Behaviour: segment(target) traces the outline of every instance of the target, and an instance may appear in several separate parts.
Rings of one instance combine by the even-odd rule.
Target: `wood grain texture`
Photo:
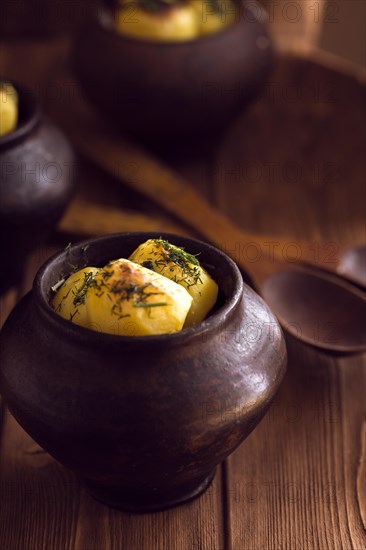
[[[228,461],[228,489],[231,496],[229,509],[231,541],[230,547],[235,550],[242,548],[253,550],[264,548],[282,549],[293,548],[306,550],[319,549],[364,549],[366,541],[361,519],[361,510],[357,499],[356,482],[359,459],[365,460],[361,442],[363,418],[365,411],[363,395],[365,378],[364,367],[360,358],[338,360],[323,356],[312,350],[293,343],[289,345],[289,372],[273,406],[261,424]]]
[[[84,235],[89,236],[93,236],[117,232],[149,231],[153,233],[158,232],[168,232],[180,234],[187,234],[187,230],[179,225],[161,218],[156,218],[151,215],[147,215],[137,212],[101,206],[78,200],[80,201],[73,201],[59,224],[58,229],[63,232],[80,236]]]
[[[0,548],[16,549],[29,548],[46,549],[67,547],[68,541],[73,537],[78,499],[78,487],[73,481],[73,476],[60,466],[26,434],[9,413],[5,410],[0,450],[0,485],[1,489],[0,520]],[[30,289],[35,272],[45,260],[54,252],[54,248],[45,245],[36,249],[27,262],[23,283],[17,294],[13,291],[13,299],[11,304],[12,308],[18,299]]]
[[[3,325],[6,319],[16,303],[18,298],[18,289],[12,287],[5,295],[1,296],[0,301],[0,330]],[[1,394],[0,395],[0,450],[1,448],[1,440],[4,422],[5,406]]]
[[[0,327],[3,325],[7,317],[14,306],[18,298],[18,289],[14,288],[8,291],[5,295],[1,297],[0,302]]]
[[[172,216],[200,236],[231,255],[244,271],[248,267],[245,257],[236,251],[238,247],[254,244],[259,249],[262,259],[272,264],[272,250],[281,260],[292,261],[298,259],[300,250],[300,259],[331,270],[335,269],[341,253],[349,243],[345,239],[332,249],[332,243],[318,242],[315,251],[313,242],[307,242],[298,238],[294,244],[285,231],[276,233],[270,225],[266,231],[260,230],[253,232],[247,225],[244,232],[240,227],[242,202],[246,202],[245,194],[241,192],[242,182],[241,177],[237,186],[231,184],[230,177],[235,178],[234,183],[238,180],[236,170],[242,173],[244,168],[236,158],[234,163],[231,158],[216,166],[216,186],[203,181],[197,186],[197,173],[193,185],[168,165],[162,162],[148,150],[122,134],[115,128],[103,120],[85,104],[78,89],[74,89],[74,94],[52,109],[55,118],[68,134],[76,149],[86,158],[108,174],[116,184],[122,186],[121,191],[135,192],[141,199],[159,206],[162,211]],[[288,57],[278,64],[291,74],[294,70],[295,57]],[[217,209],[201,194],[207,191],[213,203],[223,204],[222,209]],[[231,202],[226,209],[223,196],[229,186]],[[263,136],[260,135],[253,147],[254,151],[258,151]],[[278,201],[284,200],[279,197],[286,197],[287,190],[279,189]],[[228,149],[231,155],[238,153],[229,140]],[[208,178],[212,172],[206,165],[206,170],[202,170]],[[212,156],[212,144],[206,148],[206,153]],[[296,195],[296,189],[292,189],[290,200]],[[113,220],[120,226],[117,212]],[[285,202],[282,207],[287,210],[289,202]],[[271,160],[269,166],[280,164]],[[301,204],[304,197],[300,196],[297,203]],[[245,162],[250,162],[251,157],[247,156]],[[194,168],[198,167],[193,156]],[[228,216],[221,215],[224,209]],[[189,155],[185,164],[189,164]],[[222,167],[225,173],[222,179]],[[218,193],[216,198],[212,190]],[[103,223],[97,219],[97,225]],[[329,249],[332,256],[329,261]],[[314,168],[320,167],[320,162]],[[280,203],[277,209],[280,213]]]
[[[234,550],[287,549],[307,550],[320,549],[364,549],[366,545],[364,526],[365,512],[365,450],[364,435],[366,410],[364,397],[366,387],[365,356],[338,358],[323,354],[289,339],[288,344],[289,357],[288,374],[274,404],[262,423],[227,462],[227,484],[230,498],[229,515],[230,548]],[[292,62],[278,66],[272,81],[281,83],[282,90],[294,90],[302,94],[294,103],[265,96],[235,124],[223,142],[217,162],[215,186],[217,204],[243,227],[279,234],[286,233],[294,238],[304,237],[316,243],[329,241],[335,248],[344,237],[357,242],[365,242],[365,127],[357,121],[364,109],[364,87],[357,78],[334,72],[310,61],[297,59],[295,71],[291,69]],[[333,169],[333,173],[314,179],[313,166],[324,166],[328,163]],[[284,168],[292,163],[300,167],[299,178],[284,177]],[[321,102],[312,95],[315,86],[325,94]],[[328,94],[332,89],[335,94],[331,102]],[[268,177],[270,166],[277,169]]]
[[[215,178],[216,200],[222,211],[230,215],[232,220],[247,229],[270,232],[274,235],[283,235],[328,241],[341,225],[344,231],[338,231],[337,242],[352,238],[354,242],[364,242],[366,238],[364,218],[366,195],[364,183],[366,179],[365,167],[366,127],[360,121],[366,119],[365,94],[365,73],[350,75],[337,71],[311,58],[296,58],[291,56],[279,58],[263,96],[251,109],[239,117],[223,141],[216,161]]]
[[[219,471],[212,486],[201,498],[184,506],[157,514],[134,515],[107,508],[90,498],[67,470],[60,466],[31,440],[8,413],[4,415],[0,443],[0,548],[6,550],[300,550],[365,550],[366,498],[365,357],[332,357],[288,340],[289,368],[285,381],[273,405],[262,422]],[[305,190],[298,186],[293,190],[277,179],[270,188],[265,181],[241,187],[233,195],[235,199],[245,196],[237,223],[250,230],[332,241],[361,239],[364,233],[362,195],[355,194],[355,162],[349,167],[346,196],[342,185],[334,186],[325,193],[314,184]],[[264,159],[256,153],[275,149],[273,160],[284,161],[283,151],[292,146],[289,135],[294,135],[304,147],[300,162],[305,165],[313,131],[318,138],[328,136],[331,142],[322,161],[334,160],[327,152],[341,156],[360,129],[355,122],[355,96],[359,102],[359,86],[354,78],[350,80],[332,73],[323,80],[323,69],[312,63],[299,65],[294,61],[292,72],[286,67],[278,72],[279,84],[295,82],[309,91],[319,82],[325,84],[326,95],[335,87],[344,99],[342,116],[353,122],[351,131],[346,135],[339,130],[327,133],[325,121],[334,121],[308,102],[301,116],[301,101],[290,111],[298,126],[285,127],[283,121],[290,121],[283,107],[277,114],[259,103],[247,114],[248,129],[244,136],[248,163]],[[110,208],[125,208],[142,204],[140,196],[135,200],[110,177],[88,164],[78,196]],[[4,66],[9,76],[17,75],[43,88],[47,71],[57,69],[58,60],[64,61],[65,51],[55,47],[46,52],[42,44],[36,47],[42,50],[33,75],[29,57],[31,51],[28,44],[9,47],[12,52]],[[198,188],[207,191],[234,220],[239,214],[222,197],[228,182],[221,181],[219,192],[211,185],[212,168],[204,158],[192,168],[187,160],[190,155],[181,154],[181,171],[187,176],[194,173],[199,181],[203,173],[208,180],[196,183]],[[20,295],[29,289],[36,269],[55,248],[44,246],[35,251],[27,266],[23,286],[0,301],[4,318]],[[223,410],[223,414],[235,414],[235,410]],[[279,136],[283,139],[281,148],[277,147]],[[253,148],[248,143],[248,135],[254,142]],[[273,133],[266,133],[265,122]],[[310,122],[316,114],[316,125]]]
[[[223,547],[221,476],[220,469],[212,485],[201,498],[178,508],[155,514],[134,515],[111,509],[95,501],[80,487],[74,475],[57,463],[30,438],[7,411],[1,447],[0,473],[1,477],[0,534],[0,548],[11,550],[59,550],[63,549],[88,550],[148,550],[152,548],[159,550],[185,550],[189,548],[203,548],[219,550]]]
[[[320,42],[324,17],[329,17],[326,0],[321,0],[314,2],[311,0],[298,0],[295,2],[289,2],[286,0],[258,0],[267,11],[269,27],[277,48],[282,51],[309,51]]]
[[[178,550],[194,547],[195,541],[203,548],[221,548],[222,531],[220,531],[218,519],[214,513],[211,517],[211,521],[207,524],[209,520],[205,508],[210,509],[210,503],[203,496],[201,502],[202,509],[195,504],[187,505],[178,510],[173,510],[156,514],[140,516],[131,515],[115,510],[105,508],[83,492],[80,503],[78,527],[76,535],[75,548],[93,550],[105,549],[118,550],[153,548],[160,550],[167,548]],[[203,514],[207,529],[203,529],[200,520]],[[216,481],[213,487],[217,488]]]

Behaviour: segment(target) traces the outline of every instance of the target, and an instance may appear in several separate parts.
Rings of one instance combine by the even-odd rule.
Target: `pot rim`
[[[14,87],[18,94],[19,109],[18,116],[19,122],[14,130],[0,137],[0,150],[7,149],[18,143],[21,140],[27,137],[37,126],[41,120],[42,110],[40,103],[33,92],[30,89],[14,80],[4,77],[0,77],[1,82],[8,82]]]
[[[223,252],[215,247],[198,239],[165,232],[161,232],[158,236],[151,232],[126,232],[105,235],[78,242],[68,250],[74,252],[82,249],[91,244],[100,246],[107,241],[129,237],[141,236],[141,243],[150,238],[165,238],[174,244],[175,240],[185,241],[184,246],[191,241],[208,250],[215,252],[225,264],[232,275],[233,285],[232,293],[219,308],[200,323],[177,332],[158,335],[135,336],[115,335],[96,331],[74,324],[58,315],[49,304],[49,295],[50,287],[46,287],[45,281],[56,261],[60,259],[67,254],[67,249],[55,254],[46,261],[38,271],[35,277],[32,291],[35,302],[39,310],[47,319],[47,326],[54,329],[60,333],[66,331],[67,335],[76,339],[81,343],[93,339],[94,343],[98,342],[102,345],[144,346],[172,346],[181,345],[192,339],[213,333],[224,327],[236,310],[242,299],[244,284],[241,273],[235,262]]]
[[[247,23],[264,24],[268,21],[268,14],[266,10],[257,0],[252,0],[249,5],[247,0],[232,0],[234,4],[238,5],[248,13],[252,13],[254,21],[244,17],[240,14],[239,18],[232,23],[218,31],[204,35],[199,36],[193,39],[183,40],[166,40],[162,41],[149,39],[150,38],[137,37],[126,35],[116,29],[113,25],[113,20],[112,9],[105,6],[100,6],[94,11],[93,20],[100,28],[116,37],[122,42],[141,44],[159,48],[174,47],[186,47],[189,45],[195,45],[200,42],[212,41],[216,37],[220,37],[230,33],[234,28],[238,28],[242,25]],[[255,4],[261,12],[261,16],[259,17],[253,13],[253,9],[248,6]]]

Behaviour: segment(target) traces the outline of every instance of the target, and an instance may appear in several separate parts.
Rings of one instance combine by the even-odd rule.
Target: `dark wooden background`
[[[6,550],[199,550],[326,550],[365,550],[366,490],[365,356],[335,357],[288,339],[289,363],[287,376],[269,412],[252,434],[219,469],[210,490],[193,502],[162,513],[135,515],[107,508],[91,499],[80,487],[73,475],[53,460],[18,425],[2,403],[0,424],[0,548]],[[304,48],[302,42],[295,56],[281,53],[271,80],[280,95],[265,93],[232,127],[226,136],[216,136],[212,143],[203,144],[198,150],[161,156],[161,160],[183,175],[224,212],[250,231],[264,232],[293,239],[306,238],[315,243],[365,242],[364,164],[365,125],[364,85],[359,72],[353,67],[338,62],[309,48],[314,32]],[[94,221],[94,233],[128,229],[170,229],[193,232],[103,172],[90,160],[79,158],[78,194],[58,229],[25,263],[23,283],[0,301],[2,322],[21,295],[29,290],[36,270],[50,254],[73,239],[92,233],[82,220],[86,211]],[[68,69],[68,39],[60,37],[42,40],[7,42],[1,45],[2,73],[31,85],[43,97],[45,106],[55,119],[64,109],[56,93],[50,95],[48,82],[62,82],[64,91],[73,78]],[[302,176],[283,176],[289,163],[295,160]],[[253,166],[259,171],[257,177],[236,177],[237,168],[241,174]],[[286,92],[294,86],[298,93],[297,101],[289,101]],[[271,178],[265,170],[275,162],[278,169]],[[235,410],[222,410],[222,415],[235,415]],[[58,122],[68,126],[60,115]]]

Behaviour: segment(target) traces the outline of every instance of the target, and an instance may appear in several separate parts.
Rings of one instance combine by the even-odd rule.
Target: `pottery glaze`
[[[182,42],[157,42],[125,36],[115,29],[112,11],[105,9],[90,13],[76,37],[73,55],[75,70],[86,96],[98,109],[123,130],[153,143],[179,141],[188,136],[206,135],[225,128],[235,116],[260,90],[267,78],[273,59],[269,36],[263,21],[267,18],[264,9],[254,2],[238,1],[236,21],[231,25],[213,34]]]
[[[18,283],[24,266],[25,259],[30,250],[40,243],[57,223],[67,206],[73,192],[74,159],[73,152],[66,138],[54,124],[43,115],[38,101],[30,91],[15,83],[19,98],[19,119],[16,129],[0,138],[0,245],[3,256],[7,258],[7,269],[2,269],[0,277],[0,290],[2,291]]]
[[[107,504],[131,511],[153,511],[182,503],[200,494],[212,480],[216,466],[232,453],[263,417],[278,389],[286,369],[286,353],[284,341],[279,325],[261,298],[245,285],[236,265],[222,252],[200,241],[168,234],[129,233],[98,238],[74,246],[50,259],[39,271],[34,282],[33,291],[23,298],[8,319],[1,334],[2,362],[0,374],[0,390],[17,421],[53,457],[74,472],[92,495]],[[199,259],[220,286],[219,306],[201,323],[175,334],[137,337],[131,325],[131,336],[104,334],[75,325],[57,315],[49,305],[51,286],[70,271],[70,263],[80,268],[86,265],[103,265],[109,260],[128,255],[145,240],[161,236],[195,254],[200,254]]]

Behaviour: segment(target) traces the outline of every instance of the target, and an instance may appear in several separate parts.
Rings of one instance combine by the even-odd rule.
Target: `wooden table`
[[[197,500],[177,508],[154,514],[135,515],[108,508],[92,499],[79,485],[73,474],[57,463],[28,436],[7,411],[3,410],[1,418],[0,471],[0,548],[10,550],[171,550],[260,550],[265,549],[302,550],[363,550],[365,546],[366,497],[365,362],[361,356],[335,358],[294,342],[288,342],[289,357],[288,372],[280,391],[265,418],[250,436],[219,469],[211,487]],[[27,267],[23,288],[12,291],[1,303],[1,313],[4,318],[21,293],[29,288],[34,272],[55,247],[45,247],[35,252]],[[223,410],[222,415],[235,415],[235,410]]]
[[[289,364],[286,378],[271,408],[259,426],[225,463],[220,466],[212,485],[199,499],[182,506],[159,513],[135,515],[108,508],[95,501],[81,488],[72,474],[57,463],[30,438],[2,406],[0,433],[0,548],[6,550],[267,550],[365,550],[366,490],[365,356],[338,357],[323,353],[288,339]],[[276,177],[269,189],[267,181],[257,181],[255,186],[248,184],[242,191],[242,226],[259,232],[265,231],[295,239],[302,237],[336,243],[345,238],[356,241],[365,240],[363,195],[352,195],[349,202],[341,181],[332,182],[325,188],[314,183],[298,189],[302,200],[281,210],[277,208],[279,196],[288,197],[291,182]],[[79,177],[81,183],[77,197],[65,219],[46,244],[36,250],[25,266],[23,283],[1,300],[2,321],[21,295],[29,289],[36,270],[53,251],[61,248],[72,238],[81,236],[84,227],[78,227],[79,214],[86,200],[97,208],[114,206],[106,227],[97,226],[96,232],[135,227],[162,230],[171,228],[192,233],[167,215],[140,198],[88,162],[83,160]],[[220,161],[225,150],[216,143],[210,149],[190,156],[170,158],[171,166],[183,174],[224,211],[229,212],[233,206],[218,177],[212,178],[214,164]],[[357,77],[325,68],[325,73],[315,64],[293,60],[278,67],[281,82],[297,82],[301,89],[308,89],[309,83],[337,83],[348,92],[343,98],[350,110],[359,96]],[[268,112],[268,98],[263,97],[249,110],[241,122],[259,137],[263,129],[263,114]],[[270,137],[276,128],[283,144],[286,129],[281,119],[271,121]],[[328,102],[324,111],[314,102],[310,111],[334,121]],[[256,148],[243,138],[244,151],[251,151],[248,161],[255,159]],[[330,131],[326,138],[333,139],[327,151],[333,151],[334,132]],[[135,209],[129,217],[118,210]],[[330,156],[322,149],[324,162],[332,160]],[[235,415],[235,410],[223,410],[222,415]],[[300,99],[297,107],[301,110],[307,101]],[[304,120],[306,132],[315,130]],[[331,108],[344,110],[341,101]],[[358,191],[348,181],[351,194]],[[303,146],[309,152],[306,135]],[[351,172],[353,182],[360,176]],[[8,58],[15,60],[13,48]],[[236,128],[230,139],[241,129]],[[282,165],[289,159],[282,157]]]

